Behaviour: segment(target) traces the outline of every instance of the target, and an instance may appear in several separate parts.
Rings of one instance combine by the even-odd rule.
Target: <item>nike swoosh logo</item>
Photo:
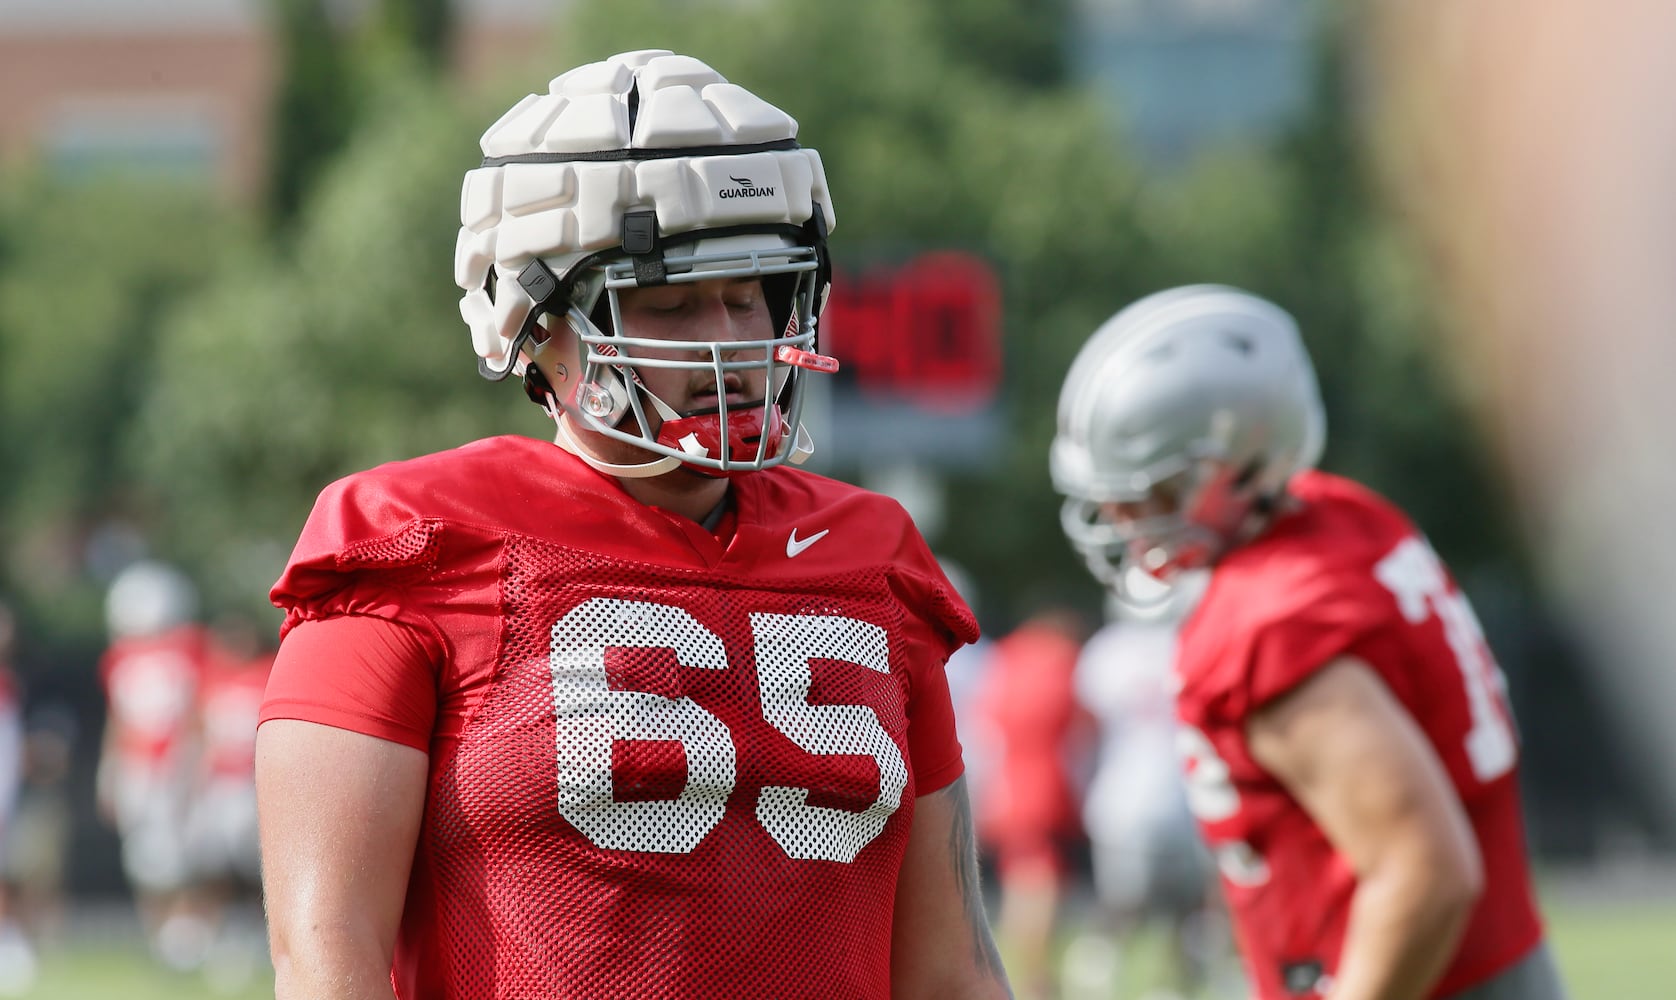
[[[788,537],[786,545],[786,554],[788,558],[796,557],[828,534],[830,529],[824,529],[817,533],[802,539],[798,539],[795,527]]]

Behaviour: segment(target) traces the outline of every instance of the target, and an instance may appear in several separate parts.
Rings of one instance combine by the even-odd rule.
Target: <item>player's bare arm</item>
[[[943,789],[917,799],[912,828],[898,884],[894,920],[892,964],[892,997],[925,1000],[936,998],[1011,998],[1012,994],[986,916],[980,886],[971,812],[963,777]]]
[[[974,962],[998,978],[1005,976],[997,946],[993,940],[984,903],[977,860],[974,824],[963,776],[944,793],[955,811],[948,842],[950,859],[954,867],[967,924],[971,932]]]
[[[1335,1000],[1407,1000],[1424,997],[1447,966],[1483,884],[1482,861],[1467,818],[1437,756],[1415,723],[1370,667],[1352,658],[1340,657],[1297,688],[1252,715],[1247,728],[1252,754],[1295,796],[1353,868],[1358,878],[1346,935],[1330,996]]]
[[[266,909],[276,977],[276,1000],[330,997],[340,1000],[392,1000],[390,969],[424,802],[428,756],[412,747],[315,723],[280,719],[264,723],[258,731],[256,767]]]

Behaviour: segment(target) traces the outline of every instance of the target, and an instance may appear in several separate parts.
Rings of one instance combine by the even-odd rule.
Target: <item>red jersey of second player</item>
[[[1372,666],[1434,746],[1472,822],[1485,868],[1486,886],[1456,954],[1432,996],[1445,996],[1484,981],[1523,957],[1541,938],[1541,928],[1529,883],[1516,772],[1518,748],[1501,677],[1472,609],[1432,549],[1400,511],[1364,487],[1328,474],[1309,471],[1291,484],[1303,508],[1279,519],[1261,538],[1220,561],[1205,596],[1183,628],[1178,658],[1180,736],[1192,805],[1218,860],[1249,977],[1262,1000],[1317,996],[1337,965],[1355,885],[1354,873],[1298,803],[1251,756],[1243,733],[1250,714],[1343,654]]]
[[[288,610],[286,630],[312,618],[367,614],[410,625],[447,651],[435,668],[436,705],[425,816],[397,947],[395,982],[401,998],[888,998],[892,906],[916,797],[950,784],[962,770],[942,664],[952,649],[975,638],[975,624],[898,504],[806,472],[780,468],[736,478],[731,537],[717,538],[694,523],[635,502],[612,480],[547,442],[505,436],[353,476],[324,490],[273,598]],[[411,742],[411,734],[384,728],[352,694],[354,679],[327,675],[300,687],[276,669],[262,718],[302,718]]]

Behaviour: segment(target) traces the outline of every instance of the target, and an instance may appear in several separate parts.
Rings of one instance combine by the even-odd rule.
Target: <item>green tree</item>
[[[332,160],[351,134],[356,116],[356,100],[349,54],[324,0],[271,0],[271,22],[281,55],[281,71],[271,113],[272,144],[267,197],[270,214],[281,225],[296,215],[316,175]]]
[[[379,0],[372,21],[373,33],[386,39],[385,44],[392,45],[410,54],[432,74],[446,71],[452,50],[456,21],[452,3],[448,0]]]
[[[939,39],[955,60],[965,62],[981,74],[1029,87],[1054,88],[1064,85],[1070,77],[1065,50],[1073,29],[1074,4],[1067,0],[1036,0],[1026,5],[1013,0],[928,0],[928,7]]]
[[[1273,245],[1286,251],[1268,256],[1260,280],[1296,312],[1322,376],[1329,415],[1328,466],[1365,481],[1393,498],[1423,526],[1452,565],[1467,574],[1482,570],[1523,575],[1522,558],[1502,486],[1489,472],[1485,445],[1436,349],[1442,322],[1415,238],[1391,213],[1374,184],[1370,147],[1357,114],[1354,65],[1359,56],[1355,20],[1342,12],[1329,14],[1321,24],[1312,105],[1274,153],[1289,175],[1282,197],[1284,228]]]
[[[202,193],[185,185],[100,179],[65,186],[42,176],[12,177],[0,210],[0,318],[0,419],[5,475],[0,486],[0,548],[7,556],[0,575],[55,627],[86,627],[97,595],[82,577],[78,550],[87,533],[109,519],[143,521],[154,513],[133,484],[122,441],[134,413],[160,376],[155,351],[160,316],[169,303],[199,283],[214,260],[242,237],[239,226]]]
[[[314,182],[341,151],[359,124],[370,92],[379,89],[391,63],[416,62],[429,76],[445,71],[450,54],[455,24],[451,0],[380,0],[357,21],[348,19],[341,6],[325,0],[269,0],[270,21],[281,55],[281,69],[271,114],[272,145],[268,197],[270,216],[283,227],[300,211]]]
[[[160,351],[160,370],[131,442],[140,476],[171,514],[163,530],[171,548],[191,560],[217,593],[249,605],[265,604],[265,590],[275,577],[318,488],[349,471],[519,427],[509,414],[522,393],[476,380],[469,336],[460,323],[451,272],[461,165],[475,163],[474,124],[433,80],[414,75],[391,78],[368,105],[367,123],[318,186],[298,220],[294,238],[230,263],[214,286],[180,306]]]

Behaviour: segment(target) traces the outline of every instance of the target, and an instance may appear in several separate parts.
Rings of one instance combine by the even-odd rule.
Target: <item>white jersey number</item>
[[[1395,596],[1404,619],[1418,625],[1435,614],[1443,625],[1445,636],[1463,680],[1472,724],[1464,745],[1476,779],[1485,783],[1509,772],[1517,761],[1517,743],[1505,703],[1506,681],[1489,652],[1482,628],[1466,596],[1451,586],[1440,559],[1426,541],[1413,536],[1403,541],[1374,568],[1377,579]]]
[[[1208,824],[1231,818],[1238,813],[1240,806],[1239,794],[1231,779],[1231,770],[1208,737],[1199,729],[1183,723],[1177,730],[1176,747],[1184,768],[1189,807],[1197,819]],[[1216,840],[1210,845],[1223,876],[1234,885],[1245,887],[1261,885],[1269,879],[1269,869],[1261,855],[1245,840]]]
[[[1205,734],[1193,726],[1182,724],[1176,732],[1176,748],[1184,768],[1189,806],[1195,817],[1206,822],[1215,822],[1235,816],[1239,808],[1238,792],[1232,783],[1230,769]]]
[[[808,788],[764,786],[756,806],[757,818],[791,858],[851,862],[864,846],[880,834],[907,786],[907,767],[897,746],[889,737],[872,708],[854,705],[810,705],[808,699],[812,682],[810,658],[846,660],[883,674],[889,674],[887,638],[882,627],[843,617],[752,614],[751,619],[755,642],[759,686],[764,717],[771,725],[809,753],[824,755],[872,755],[880,772],[880,792],[874,803],[861,813],[808,805]]]
[[[722,819],[737,776],[735,743],[726,723],[692,699],[611,688],[606,671],[607,649],[668,648],[683,667],[729,670],[723,640],[681,608],[647,602],[598,598],[580,604],[553,625],[550,658],[555,712],[560,814],[594,843],[605,849],[666,853],[690,853]],[[872,756],[878,766],[880,789],[876,802],[860,813],[808,805],[809,788],[765,785],[754,810],[764,828],[792,858],[849,862],[880,833],[908,787],[905,760],[871,707],[859,705],[810,705],[811,659],[840,660],[888,675],[888,643],[883,628],[845,617],[753,614],[751,618],[762,711],[766,722],[811,754]],[[678,741],[686,757],[688,778],[675,799],[616,802],[613,792],[613,749],[616,741]]]

